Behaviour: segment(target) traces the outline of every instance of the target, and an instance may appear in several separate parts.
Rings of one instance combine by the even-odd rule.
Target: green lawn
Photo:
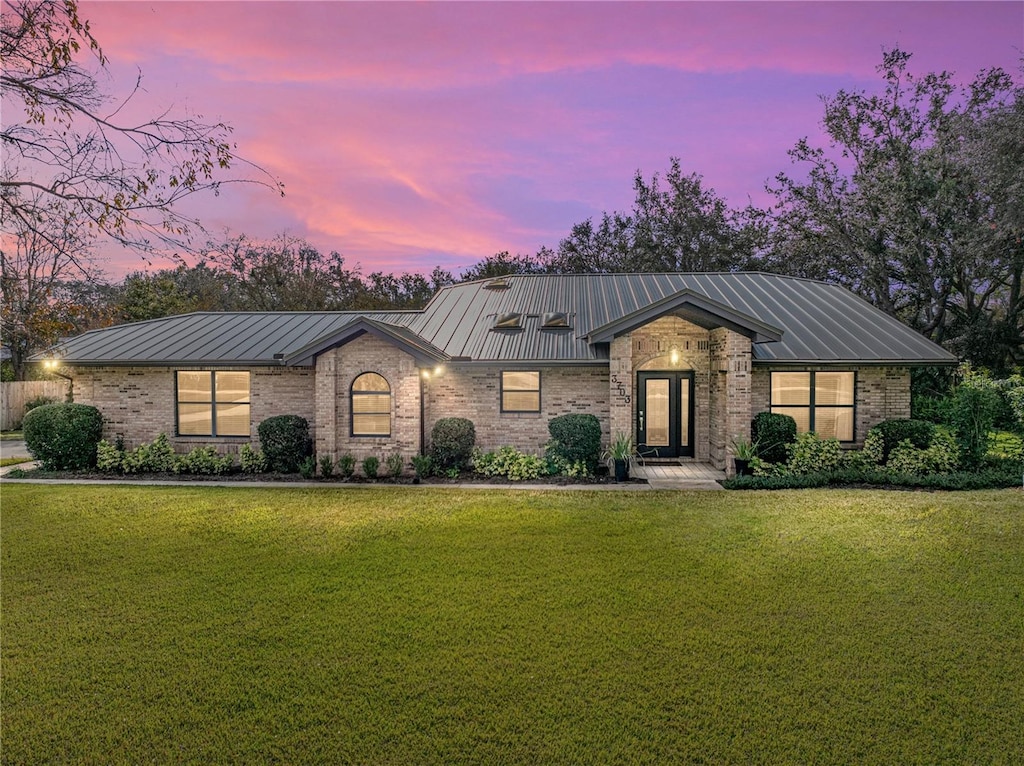
[[[396,488],[356,490],[76,487],[5,484],[2,489],[2,757],[4,763],[524,763],[1021,763],[1024,754],[1024,492],[1013,490],[967,493],[833,491],[662,493],[473,491]]]

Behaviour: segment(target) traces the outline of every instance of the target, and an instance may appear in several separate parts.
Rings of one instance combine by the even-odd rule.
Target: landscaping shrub
[[[167,435],[161,432],[153,442],[143,444],[132,450],[123,453],[121,468],[126,474],[171,472],[175,470],[176,455],[168,440]]]
[[[415,477],[419,479],[425,478],[431,475],[432,469],[432,461],[429,455],[416,455],[412,457],[411,462],[415,473]]]
[[[752,419],[752,441],[756,446],[757,455],[761,460],[773,463],[784,463],[787,459],[786,447],[796,441],[797,429],[796,421],[791,416],[768,412],[760,412]]]
[[[352,477],[355,471],[356,461],[355,457],[350,453],[344,453],[339,459],[337,463],[339,474],[343,479],[348,479]]]
[[[923,450],[929,447],[935,431],[935,424],[929,421],[910,419],[889,419],[881,422],[874,427],[882,436],[882,463],[887,462],[890,454],[902,441],[908,440],[916,447]]]
[[[99,471],[106,473],[119,473],[122,469],[122,462],[124,451],[113,444],[105,440],[101,440],[97,446],[97,453],[96,466]]]
[[[512,481],[533,480],[547,473],[547,463],[543,458],[523,453],[511,446],[504,446],[494,452],[475,452],[473,459],[473,467],[476,472],[486,476],[494,476],[505,477]]]
[[[299,462],[299,470],[300,476],[304,479],[311,479],[315,476],[317,465],[317,461],[315,455],[309,455]]]
[[[364,476],[369,479],[377,479],[380,463],[379,458],[372,456],[368,456],[362,460],[361,466]]]
[[[472,421],[464,418],[440,418],[433,427],[431,437],[431,458],[435,470],[440,473],[449,474],[453,469],[456,473],[461,469],[468,466],[472,458],[475,444],[475,427]]]
[[[244,444],[241,448],[239,453],[240,467],[242,472],[248,474],[259,474],[267,471],[267,460],[261,449],[253,449],[250,444]]]
[[[385,459],[385,468],[387,475],[393,478],[398,478],[402,475],[404,468],[404,461],[402,455],[398,453],[392,453]]]
[[[229,472],[233,466],[233,459],[231,455],[220,455],[213,446],[200,446],[194,448],[186,454],[178,456],[173,469],[175,473],[184,474],[207,475],[221,475]]]
[[[267,418],[258,425],[258,433],[264,455],[271,470],[287,473],[297,472],[302,461],[314,453],[307,420],[297,415],[280,415]]]
[[[334,472],[334,462],[330,455],[322,455],[319,461],[320,473],[323,478],[330,478]]]
[[[843,459],[841,445],[836,438],[820,439],[817,434],[811,432],[798,435],[795,443],[788,445],[787,450],[789,457],[787,465],[790,472],[797,475],[835,471],[840,465]]]
[[[30,411],[44,405],[52,404],[59,402],[56,398],[44,395],[39,395],[27,401],[24,406],[24,411],[26,414]]]
[[[978,471],[921,475],[894,473],[877,469],[871,470],[841,470],[832,472],[797,475],[755,476],[737,476],[722,482],[722,486],[728,489],[770,490],[781,489],[796,489],[832,486],[868,485],[873,486],[957,491],[964,490],[997,489],[1020,486],[1021,482],[1020,465],[986,469]]]
[[[885,467],[888,472],[919,475],[932,474],[948,474],[955,470],[958,464],[958,446],[954,438],[946,429],[937,428],[927,449],[920,449],[908,439],[901,441],[891,452]]]
[[[595,415],[576,413],[558,416],[549,421],[548,428],[551,439],[546,448],[546,454],[560,464],[567,466],[583,462],[589,474],[595,471],[600,458],[602,433],[599,419]]]
[[[96,408],[88,405],[65,403],[56,403],[39,406],[27,413],[23,422],[23,434],[28,451],[47,470],[79,470],[93,467],[96,463],[97,447],[102,435],[102,416]]]
[[[998,393],[986,386],[969,385],[965,382],[958,386],[954,393],[950,414],[950,424],[954,430],[959,448],[961,465],[966,468],[975,468],[981,464],[988,450],[989,433],[994,423],[996,415],[1001,403]]]

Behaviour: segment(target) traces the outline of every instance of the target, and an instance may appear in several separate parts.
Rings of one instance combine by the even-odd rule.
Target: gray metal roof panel
[[[479,362],[548,362],[594,361],[608,358],[606,346],[586,343],[586,334],[686,288],[783,331],[782,340],[755,344],[752,356],[757,363],[863,363],[952,364],[957,358],[842,287],[821,282],[758,272],[663,274],[521,275],[509,277],[509,289],[486,290],[486,280],[444,287],[420,312],[248,312],[196,313],[91,331],[61,344],[67,363],[96,364],[190,363],[207,365],[228,363],[275,364],[274,354],[288,355],[333,334],[360,317],[408,328],[409,332],[452,357],[467,357]],[[494,315],[514,310],[528,315],[522,331],[496,332],[491,329]],[[539,328],[539,317],[550,310],[570,312],[572,329],[555,333]]]

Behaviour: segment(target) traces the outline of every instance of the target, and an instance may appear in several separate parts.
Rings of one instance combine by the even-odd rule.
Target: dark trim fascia
[[[944,366],[958,366],[960,361],[936,360],[909,360],[903,359],[881,360],[768,360],[752,359],[752,366],[759,367],[784,367],[788,368],[797,367],[801,368],[816,367],[848,368],[855,367],[921,367]]]
[[[715,323],[751,338],[756,343],[780,341],[784,333],[782,329],[761,321],[754,317],[734,309],[691,289],[686,288],[593,330],[586,337],[589,343],[606,343],[621,335],[684,307],[691,307],[691,312],[698,318],[710,319]]]

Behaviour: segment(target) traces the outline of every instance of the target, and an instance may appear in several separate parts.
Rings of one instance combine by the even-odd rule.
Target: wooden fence
[[[13,430],[19,428],[25,413],[25,407],[26,403],[40,396],[48,397],[58,402],[66,401],[68,382],[63,380],[49,381],[33,381],[6,382],[0,383],[0,430]]]

